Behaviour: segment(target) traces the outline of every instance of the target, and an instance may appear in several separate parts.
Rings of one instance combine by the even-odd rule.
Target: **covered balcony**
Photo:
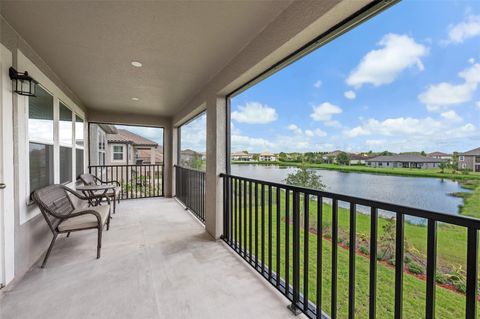
[[[420,317],[477,318],[478,301],[478,219],[452,215],[370,199],[234,175],[229,167],[232,151],[231,98],[293,62],[397,4],[389,0],[283,1],[76,1],[60,2],[38,1],[1,1],[0,9],[0,318],[291,318],[295,316],[310,318],[400,317],[420,308]],[[83,186],[80,176],[88,172],[110,183],[119,180],[119,203],[111,207],[111,229],[103,230],[103,244],[99,246],[96,230],[60,234],[45,268],[40,268],[53,234],[30,194],[52,184],[76,190]],[[437,275],[439,254],[449,253],[449,244],[441,235],[445,229],[454,229],[459,243],[451,249],[461,251],[466,266],[459,271],[466,281],[461,294],[440,283]],[[185,125],[201,114],[206,116],[206,138],[205,167],[195,169],[183,167],[181,143]],[[424,274],[416,276],[405,268],[408,232],[419,225],[410,220],[423,220],[421,238],[426,258]],[[109,139],[116,126],[128,125],[162,130],[163,141],[153,143],[134,136]],[[38,82],[33,93],[19,90],[11,69]],[[390,226],[390,261],[379,260],[380,238]],[[276,161],[276,154],[262,153],[259,161]],[[237,151],[238,160],[249,162],[254,157]],[[88,200],[73,201],[75,207],[88,207]],[[95,245],[103,254],[96,260]],[[104,146],[112,142],[111,151]]]

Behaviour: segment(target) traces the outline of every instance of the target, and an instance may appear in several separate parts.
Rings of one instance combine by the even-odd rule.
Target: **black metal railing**
[[[182,202],[200,221],[205,222],[205,172],[179,166],[175,166],[175,180],[176,198]]]
[[[164,179],[163,172],[163,164],[148,164],[144,165],[97,165],[89,166],[89,173],[94,175],[103,180],[108,182],[115,181],[119,181],[121,188],[120,199],[133,199],[140,198],[159,197],[164,195],[163,188],[163,183]]]
[[[405,245],[405,223],[413,223],[410,218],[427,220],[426,253],[426,286],[422,310],[427,318],[435,318],[437,256],[437,225],[444,224],[459,226],[466,230],[466,269],[465,318],[476,318],[478,263],[478,232],[480,220],[465,217],[434,212],[332,193],[224,174],[224,211],[223,240],[267,280],[291,301],[290,309],[295,312],[302,312],[310,318],[354,318],[356,314],[356,304],[358,289],[358,280],[363,279],[362,304],[366,318],[376,318],[378,309],[383,309],[378,318],[385,317],[387,307],[389,316],[401,319],[403,312]],[[390,287],[391,300],[382,294],[382,305],[377,305],[377,272],[379,241],[379,220],[386,217],[387,211],[392,224],[395,251],[390,272],[394,273]],[[357,218],[360,212],[370,220],[365,223],[369,227],[369,253],[360,257],[357,248]],[[365,258],[363,277],[356,276],[356,258]],[[349,244],[339,244],[339,229],[348,223],[348,230],[344,232]],[[339,290],[338,276],[342,275],[342,285]],[[343,224],[339,226],[339,210],[341,214]],[[342,298],[343,307],[339,307],[339,297]],[[339,251],[343,261],[339,264]],[[340,265],[344,271],[339,272]]]

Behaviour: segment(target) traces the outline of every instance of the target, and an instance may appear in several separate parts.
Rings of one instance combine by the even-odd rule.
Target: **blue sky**
[[[409,151],[464,151],[480,146],[480,1],[403,1],[374,18],[280,71],[232,99],[232,150],[264,151],[328,151],[339,149],[355,152],[372,150]]]

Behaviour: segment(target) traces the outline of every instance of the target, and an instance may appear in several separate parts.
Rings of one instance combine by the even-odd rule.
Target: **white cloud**
[[[278,119],[278,115],[275,109],[267,105],[264,105],[258,102],[247,102],[246,105],[238,107],[239,111],[233,111],[231,114],[232,119],[236,121],[241,123],[254,124],[265,124],[273,122]]]
[[[311,118],[316,121],[329,121],[331,120],[333,115],[342,113],[342,109],[338,106],[332,104],[328,102],[325,102],[321,104],[313,107],[313,111],[310,115]]]
[[[316,88],[320,88],[322,85],[322,81],[321,80],[317,80],[314,84],[313,86]]]
[[[296,134],[303,134],[303,132],[298,126],[294,124],[290,124],[287,128],[291,131],[295,133]]]
[[[451,43],[455,43],[456,44],[464,42],[467,39],[475,37],[480,35],[480,15],[474,16],[476,15],[470,15],[463,21],[459,23],[454,25],[450,25],[448,29],[448,39],[445,44]]]
[[[369,139],[365,141],[365,144],[369,146],[378,146],[386,144],[386,140],[384,139]]]
[[[361,126],[359,126],[350,130],[346,130],[344,133],[346,136],[352,138],[365,135],[370,135],[371,133],[370,131],[365,128]]]
[[[470,64],[474,64],[475,63],[475,59],[473,58],[469,58],[468,61]]]
[[[182,149],[191,149],[198,152],[202,152],[206,150],[206,115],[205,113],[191,122],[181,127],[181,145]]]
[[[339,121],[333,120],[328,121],[324,122],[324,125],[329,127],[340,128],[342,127],[342,125]]]
[[[311,130],[305,130],[305,135],[309,137],[311,137],[315,136],[314,132]]]
[[[429,50],[426,46],[418,43],[412,38],[407,35],[402,35],[390,33],[384,36],[378,44],[382,48],[371,51],[364,56],[358,66],[351,72],[346,81],[348,85],[358,88],[365,84],[370,84],[377,86],[392,83],[399,75],[404,70],[416,66],[421,72],[424,68],[421,58],[427,55]]]
[[[345,92],[344,93],[345,98],[352,100],[356,98],[356,93],[354,91],[350,90],[349,90]]]
[[[418,97],[421,102],[426,105],[428,111],[438,111],[448,107],[470,101],[480,82],[480,64],[476,63],[459,73],[458,76],[464,80],[464,82],[459,84],[454,84],[447,82],[443,82],[436,84],[430,85],[427,90],[420,94]]]
[[[276,145],[265,139],[261,138],[256,138],[243,135],[236,134],[231,136],[231,140],[232,146],[235,150],[240,150],[255,151],[267,149],[271,149]]]
[[[480,109],[480,101],[477,101],[475,104],[478,109]]]
[[[441,113],[441,116],[445,119],[454,122],[461,122],[464,120],[453,110],[449,110],[451,111],[448,111]]]
[[[314,130],[314,134],[319,137],[322,137],[327,136],[327,133],[324,131],[318,128]]]

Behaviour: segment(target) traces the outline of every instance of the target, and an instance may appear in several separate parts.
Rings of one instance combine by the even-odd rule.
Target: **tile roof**
[[[463,153],[460,155],[465,155],[469,156],[467,155],[476,156],[480,156],[480,147],[479,147]]]
[[[415,162],[432,163],[436,163],[445,162],[445,160],[434,158],[423,156],[411,154],[398,154],[400,155],[384,156],[380,156],[376,157],[366,160],[368,162]]]
[[[108,142],[121,143],[128,144],[132,144],[135,146],[158,146],[158,143],[148,139],[124,129],[118,129],[118,133],[116,134],[107,134],[107,138]]]

